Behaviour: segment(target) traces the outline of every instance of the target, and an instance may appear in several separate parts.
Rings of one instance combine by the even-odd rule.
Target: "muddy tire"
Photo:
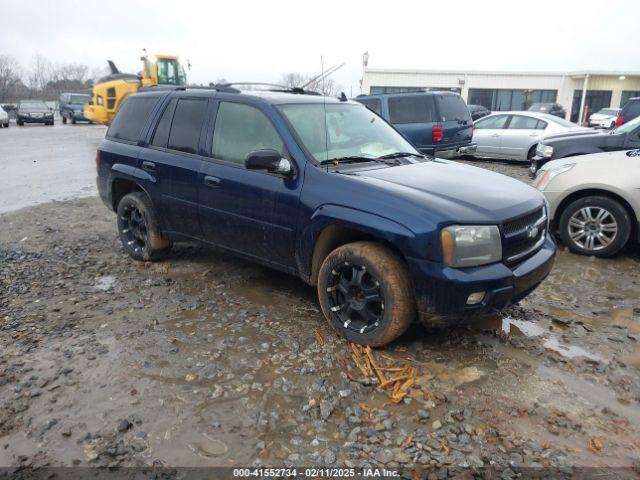
[[[153,261],[161,258],[172,248],[172,242],[162,234],[159,222],[150,200],[144,192],[133,192],[124,196],[119,203],[117,209],[117,222],[119,235],[125,251],[135,260],[144,261]]]
[[[593,255],[599,257],[608,257],[616,254],[624,247],[629,238],[631,230],[631,220],[628,212],[620,203],[613,199],[602,196],[588,196],[573,201],[562,213],[559,223],[560,236],[563,242],[572,252],[584,255]]]
[[[406,265],[398,255],[386,247],[377,243],[368,241],[360,241],[341,246],[328,255],[321,266],[318,279],[318,295],[323,313],[333,328],[348,340],[362,345],[381,346],[391,342],[404,333],[416,316],[416,307],[413,287]]]

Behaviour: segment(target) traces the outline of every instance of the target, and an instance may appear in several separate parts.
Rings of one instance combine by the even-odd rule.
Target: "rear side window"
[[[166,148],[175,107],[177,100],[173,97],[165,109],[156,128],[151,144],[152,145],[157,147]]]
[[[202,125],[206,112],[207,101],[204,99],[180,99],[176,106],[174,115],[166,148],[187,153],[196,154],[198,150],[198,142]]]
[[[483,119],[476,122],[475,127],[477,129],[503,129],[509,116],[505,115],[497,115],[492,117],[487,117]]]
[[[391,97],[388,102],[390,121],[393,124],[427,123],[431,123],[436,121],[435,109],[434,108],[433,96],[429,95],[422,95],[420,96],[412,95],[407,96]]]
[[[283,143],[281,138],[270,121],[265,114],[256,108],[245,104],[226,102],[221,102],[218,109],[214,132],[212,153],[214,158],[243,165],[246,157],[252,151],[262,149],[272,149],[279,152],[283,152]]]
[[[470,113],[464,101],[459,95],[441,95],[437,97],[438,101],[440,117],[440,121],[444,122],[458,120],[470,120]]]
[[[357,100],[371,110],[378,114],[379,115],[381,115],[381,100],[378,98],[375,98],[371,99],[367,99]]]
[[[525,129],[537,129],[538,127],[539,120],[535,118],[522,116],[518,115],[513,115],[508,128],[512,130]]]
[[[142,130],[146,123],[153,109],[159,100],[159,97],[131,97],[126,99],[118,111],[112,123],[107,132],[106,136],[114,139],[135,142],[139,140]]]

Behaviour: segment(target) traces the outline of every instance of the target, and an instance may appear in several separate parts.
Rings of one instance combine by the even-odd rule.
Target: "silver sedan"
[[[543,113],[514,111],[512,112],[496,112],[476,121],[473,137],[473,142],[477,144],[477,149],[474,156],[478,158],[491,158],[524,161],[530,160],[535,154],[536,146],[546,135],[587,130],[585,128],[558,117]]]
[[[628,150],[593,154],[560,159],[548,162],[539,170],[532,186],[538,188],[544,195],[548,202],[551,221],[563,243],[574,253],[604,257],[613,255],[622,249],[629,241],[640,242],[640,150]]]

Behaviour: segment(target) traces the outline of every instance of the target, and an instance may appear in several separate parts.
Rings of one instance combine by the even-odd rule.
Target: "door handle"
[[[216,187],[220,185],[220,179],[216,177],[212,176],[205,176],[204,179],[204,184],[210,187]]]
[[[143,161],[142,164],[142,169],[148,171],[154,171],[156,166],[155,163],[148,161]]]
[[[497,133],[496,133],[492,135],[492,137],[497,138],[501,136],[501,134]]]

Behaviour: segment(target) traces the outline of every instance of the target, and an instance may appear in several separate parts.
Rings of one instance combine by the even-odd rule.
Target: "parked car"
[[[533,112],[545,113],[556,116],[562,118],[566,118],[566,112],[560,104],[556,103],[533,103],[527,110]]]
[[[85,105],[91,101],[91,96],[86,94],[66,93],[60,94],[59,103],[59,109],[63,124],[66,124],[69,120],[73,125],[78,121],[86,121],[93,123],[85,118],[83,110]]]
[[[452,158],[465,154],[472,154],[476,147],[472,143],[472,122],[471,115],[463,99],[459,94],[451,92],[427,91],[421,92],[359,96],[355,100],[365,105],[392,124],[413,146],[423,153],[444,158]]]
[[[621,126],[626,123],[640,116],[640,97],[633,97],[628,100],[622,107],[618,116],[616,120],[616,126]]]
[[[557,232],[565,245],[575,253],[605,257],[613,255],[620,251],[629,241],[640,242],[640,150],[599,153],[551,161],[544,165],[533,183],[544,194],[548,201],[552,229]]]
[[[573,132],[590,131],[584,128],[563,119],[548,114],[528,112],[495,112],[475,122],[473,141],[477,146],[474,156],[478,158],[491,158],[524,161],[531,160],[535,155],[537,143],[547,135],[563,132]]]
[[[475,121],[490,114],[492,112],[485,107],[481,105],[467,105],[468,108],[471,114],[472,120]]]
[[[2,108],[0,108],[0,126],[6,128],[10,127],[9,117],[8,113]]]
[[[535,156],[531,159],[530,170],[530,176],[535,176],[537,170],[548,161],[562,158],[601,152],[635,149],[640,148],[640,116],[621,126],[608,131],[594,130],[588,130],[581,132],[571,132],[564,134],[558,134],[546,137],[537,147]]]
[[[241,91],[221,87],[214,89],[153,90],[129,96],[118,111],[96,154],[98,191],[105,204],[117,213],[118,231],[125,251],[135,260],[155,260],[168,252],[174,241],[193,238],[298,277],[316,287],[323,313],[333,327],[352,342],[381,346],[401,335],[415,318],[437,323],[456,322],[492,313],[527,296],[550,273],[556,248],[548,233],[545,200],[537,190],[517,180],[479,168],[423,156],[381,117],[355,102],[310,95],[277,92]]]
[[[610,108],[604,108],[593,114],[589,117],[589,127],[608,128],[614,128],[616,124],[616,121],[619,115],[620,109]]]
[[[26,123],[42,123],[46,125],[54,125],[54,119],[53,110],[42,101],[36,100],[19,100],[17,107],[16,122],[18,126],[22,126]]]

